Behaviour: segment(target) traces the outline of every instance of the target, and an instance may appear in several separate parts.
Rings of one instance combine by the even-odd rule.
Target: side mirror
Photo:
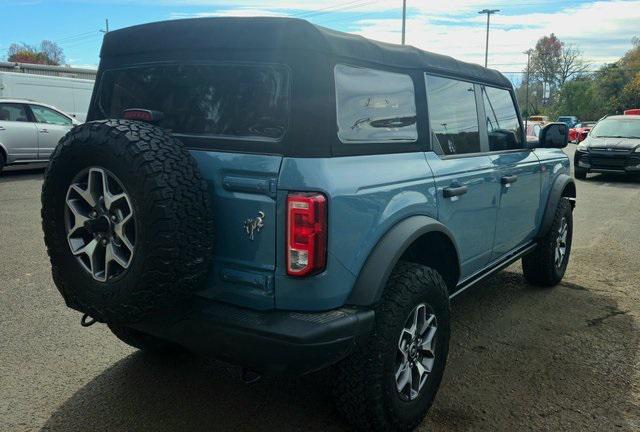
[[[566,147],[568,144],[568,139],[569,127],[564,123],[555,122],[557,123],[550,123],[546,125],[540,130],[539,137],[539,148],[557,148],[561,149]]]

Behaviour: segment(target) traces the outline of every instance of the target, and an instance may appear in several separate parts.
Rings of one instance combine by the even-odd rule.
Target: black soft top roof
[[[360,36],[331,30],[300,19],[264,17],[215,17],[166,21],[140,25],[109,32],[105,37],[100,57],[108,57],[162,51],[194,49],[221,49],[236,50],[241,49],[264,50],[310,50],[345,59],[351,59],[399,68],[420,69],[448,75],[452,75],[502,87],[512,87],[510,81],[499,72],[473,64],[459,61],[451,57],[423,51],[411,46],[403,46],[370,40]]]

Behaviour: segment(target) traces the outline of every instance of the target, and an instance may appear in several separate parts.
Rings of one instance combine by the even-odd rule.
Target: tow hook
[[[80,322],[81,326],[85,327],[89,327],[96,323],[96,320],[92,317],[85,313],[82,317]]]
[[[261,380],[262,376],[256,372],[253,371],[247,368],[243,367],[241,371],[241,378],[244,383],[248,385],[253,384]]]

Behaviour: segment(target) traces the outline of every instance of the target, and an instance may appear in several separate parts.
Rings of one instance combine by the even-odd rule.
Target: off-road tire
[[[140,321],[168,310],[176,311],[180,307],[187,307],[190,294],[203,287],[210,267],[213,245],[213,224],[211,199],[195,161],[183,144],[163,129],[145,123],[123,120],[106,120],[86,123],[73,129],[60,142],[54,152],[46,172],[42,193],[42,223],[45,242],[51,262],[53,279],[68,306],[89,314],[98,321],[123,325]],[[112,173],[122,182],[130,197],[135,218],[136,236],[136,249],[128,269],[116,279],[97,282],[72,253],[66,238],[65,215],[65,199],[69,186],[79,172],[93,166],[101,167]]]
[[[181,346],[148,334],[143,333],[133,328],[110,324],[109,328],[115,336],[123,342],[130,346],[150,354],[167,355],[179,354],[186,353],[186,350]]]
[[[445,282],[439,273],[431,268],[410,262],[400,262],[392,273],[379,303],[376,307],[374,328],[367,341],[360,346],[355,353],[335,366],[335,376],[333,380],[333,393],[336,407],[346,420],[359,430],[374,431],[408,431],[413,429],[423,420],[435,397],[441,381],[447,358],[450,332],[449,299]],[[401,399],[396,387],[394,366],[399,337],[408,315],[417,304],[426,303],[433,311],[438,323],[436,341],[436,359],[431,373],[416,399],[411,401]]]
[[[553,222],[548,232],[539,242],[538,246],[529,254],[522,258],[522,265],[524,278],[530,283],[537,286],[550,287],[557,285],[562,279],[567,268],[571,250],[573,221],[572,220],[572,205],[568,199],[562,198],[557,207]],[[556,266],[555,261],[555,251],[556,243],[561,222],[564,217],[568,225],[568,235],[566,245],[566,250],[561,267]]]

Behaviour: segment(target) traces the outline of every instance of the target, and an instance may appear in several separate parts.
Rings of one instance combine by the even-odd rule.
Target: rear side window
[[[416,142],[418,137],[416,118],[415,92],[412,78],[408,75],[377,70],[343,65],[336,65],[335,70],[338,136],[342,143],[379,143]]]
[[[496,151],[516,149],[521,149],[523,146],[522,131],[511,93],[507,90],[490,87],[483,87],[483,99],[486,117],[486,121],[489,141],[490,151]]]
[[[286,67],[275,65],[241,65],[229,64],[201,65],[188,64],[184,65],[155,65],[107,71],[103,75],[99,98],[99,107],[104,118],[119,118],[124,110],[138,108],[163,112],[159,125],[177,134],[244,139],[253,139],[277,141],[283,137],[287,129],[289,106],[289,76]]]
[[[481,151],[478,119],[474,84],[458,80],[426,75],[426,85],[430,123],[432,134],[432,144],[435,152],[446,155],[477,153]]]
[[[0,104],[0,121],[28,122],[29,121],[26,110],[24,105],[18,104],[6,104]]]

